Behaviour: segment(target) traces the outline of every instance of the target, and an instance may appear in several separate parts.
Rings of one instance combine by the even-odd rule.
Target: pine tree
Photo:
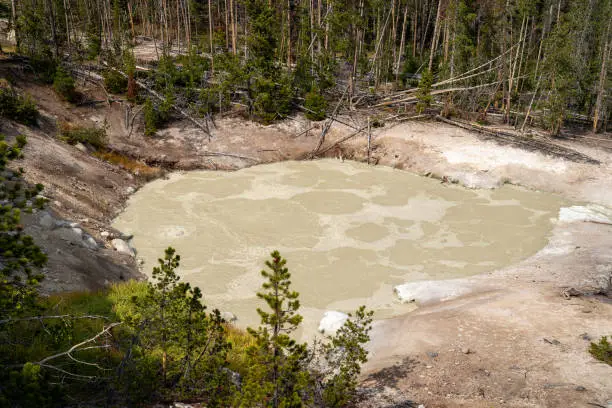
[[[225,400],[231,392],[230,380],[226,368],[226,355],[230,347],[225,334],[224,322],[218,309],[206,314],[206,307],[202,302],[202,295],[200,289],[180,280],[176,270],[180,264],[180,258],[172,247],[166,249],[164,258],[158,260],[159,265],[153,269],[152,277],[153,281],[148,284],[148,293],[145,298],[133,300],[137,311],[126,319],[144,352],[135,364],[148,372],[151,359],[159,361],[161,367],[157,389],[164,397],[181,398],[205,397],[212,407]],[[123,381],[131,381],[124,377]]]
[[[298,328],[303,318],[298,313],[300,305],[298,292],[290,290],[291,275],[286,267],[286,260],[281,257],[278,251],[271,252],[272,260],[265,261],[269,271],[263,269],[261,273],[266,280],[261,287],[264,291],[256,293],[258,297],[265,301],[270,310],[256,309],[261,319],[261,326],[257,329],[248,328],[249,333],[255,338],[256,344],[249,351],[249,369],[243,384],[240,406],[260,405],[274,407],[289,407],[302,405],[305,392],[310,382],[310,377],[305,365],[307,349],[305,344],[299,344],[289,336]]]
[[[419,82],[418,89],[416,96],[418,100],[416,107],[416,109],[419,114],[425,111],[431,104],[433,100],[431,94],[431,90],[433,82],[433,75],[430,70],[423,71],[423,73],[421,78]]]

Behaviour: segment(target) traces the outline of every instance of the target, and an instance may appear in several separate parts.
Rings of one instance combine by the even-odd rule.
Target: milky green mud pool
[[[363,303],[375,310],[379,319],[410,311],[415,305],[401,305],[394,297],[392,286],[410,281],[456,278],[495,270],[531,256],[545,245],[552,223],[564,201],[558,196],[506,186],[496,190],[472,190],[384,167],[372,167],[352,162],[322,160],[307,162],[287,162],[254,167],[234,172],[198,171],[173,175],[146,185],[131,198],[125,211],[115,221],[114,226],[121,231],[134,234],[133,243],[145,262],[145,271],[150,271],[167,246],[174,246],[181,256],[180,275],[203,290],[206,304],[238,315],[238,324],[244,326],[258,323],[256,307],[263,305],[255,294],[262,282],[259,272],[271,251],[277,249],[287,258],[294,289],[300,292],[306,331],[316,327],[325,310],[351,311]]]

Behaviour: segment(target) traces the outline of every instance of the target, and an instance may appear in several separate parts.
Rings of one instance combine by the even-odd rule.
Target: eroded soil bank
[[[532,407],[587,406],[588,402],[606,406],[612,397],[612,368],[596,361],[587,353],[589,339],[612,333],[612,305],[601,295],[564,297],[561,293],[570,286],[585,294],[597,292],[612,271],[612,225],[581,221],[557,223],[545,249],[521,263],[468,280],[469,292],[458,298],[420,305],[416,312],[376,324],[373,335],[371,360],[366,369],[363,406],[407,406],[408,399],[432,407]],[[134,258],[115,252],[103,231],[119,234],[110,228],[110,221],[122,210],[129,195],[146,181],[141,177],[55,139],[55,122],[59,120],[86,125],[108,123],[111,149],[150,164],[161,164],[170,169],[235,169],[261,163],[304,158],[317,144],[321,128],[304,132],[313,125],[301,118],[266,127],[231,118],[217,119],[212,140],[188,124],[177,123],[154,138],[145,138],[139,130],[125,126],[125,111],[122,103],[70,106],[59,100],[49,89],[24,82],[20,85],[37,100],[43,114],[39,129],[29,129],[9,121],[0,122],[0,131],[10,136],[27,134],[29,141],[22,164],[30,181],[44,183],[53,216],[75,222],[98,242],[98,250],[80,246],[60,228],[48,227],[37,213],[28,227],[50,256],[45,291],[96,289],[111,281],[139,275]],[[373,162],[474,187],[492,188],[509,183],[556,194],[578,203],[594,203],[612,208],[612,155],[609,150],[587,146],[574,141],[554,141],[599,159],[599,165],[570,162],[495,142],[446,124],[413,122],[384,127],[374,131],[371,156]],[[367,139],[360,135],[328,153],[363,161],[367,155]],[[344,125],[335,125],[327,136],[326,145],[353,132]],[[81,89],[92,100],[107,100],[102,91],[92,84]],[[360,118],[343,117],[347,124]],[[65,263],[67,254],[74,262]]]

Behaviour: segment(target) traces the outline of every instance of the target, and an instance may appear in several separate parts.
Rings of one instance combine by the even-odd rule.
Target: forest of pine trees
[[[363,100],[363,92],[373,93],[415,86],[422,72],[431,71],[434,77],[433,89],[453,108],[482,113],[495,109],[501,111],[508,122],[520,127],[528,114],[541,117],[541,123],[556,135],[568,117],[589,121],[594,130],[602,129],[610,115],[608,91],[610,87],[608,72],[610,66],[612,6],[607,0],[501,0],[481,1],[459,0],[289,0],[285,1],[255,0],[11,0],[11,12],[16,25],[17,46],[20,53],[40,59],[93,59],[101,56],[117,64],[117,58],[129,54],[140,38],[152,39],[159,48],[158,59],[181,53],[189,57],[182,67],[200,65],[201,70],[192,72],[190,85],[209,90],[198,95],[197,105],[204,105],[204,110],[221,109],[240,91],[246,92],[249,106],[265,123],[280,118],[295,108],[294,99],[313,91],[324,92],[335,84],[347,87],[350,106]]]
[[[182,83],[200,90],[199,95],[188,97],[187,103],[205,112],[222,109],[239,95],[260,120],[269,122],[287,115],[308,92],[324,93],[336,86],[347,90],[349,107],[372,99],[368,96],[414,87],[423,73],[430,71],[434,77],[432,88],[446,106],[445,112],[460,110],[480,113],[483,118],[493,109],[504,115],[504,121],[523,128],[526,116],[539,117],[538,123],[557,135],[566,119],[574,119],[587,123],[596,131],[606,126],[610,116],[609,79],[611,40],[612,4],[606,0],[197,0],[11,0],[11,15],[16,24],[16,39],[19,52],[38,59],[67,59],[79,61],[101,58],[119,67],[142,39],[155,41],[160,67],[170,55],[182,54],[182,71],[189,71]]]

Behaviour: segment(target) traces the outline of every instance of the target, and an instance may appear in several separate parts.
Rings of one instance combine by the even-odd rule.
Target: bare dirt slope
[[[458,299],[426,305],[404,317],[378,322],[374,329],[370,360],[364,385],[374,396],[363,401],[363,406],[392,406],[411,400],[428,407],[579,407],[612,405],[612,367],[595,360],[586,352],[591,341],[612,333],[612,303],[609,298],[591,294],[605,289],[612,274],[612,224],[579,221],[575,222],[558,222],[546,247],[533,257],[509,268],[469,279],[470,293]],[[455,180],[470,187],[493,188],[506,182],[560,194],[578,203],[590,202],[612,207],[612,155],[607,151],[571,144],[572,148],[582,151],[601,161],[600,165],[576,163],[482,140],[467,131],[429,123],[413,123],[377,132],[375,153],[380,163],[424,174],[431,173],[445,181]],[[350,147],[363,156],[365,140],[354,140]],[[582,293],[586,296],[564,296],[563,292],[573,294]]]

